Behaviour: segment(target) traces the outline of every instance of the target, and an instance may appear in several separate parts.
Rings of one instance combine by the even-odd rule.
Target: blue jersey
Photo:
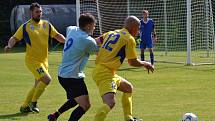
[[[140,32],[140,36],[142,41],[148,41],[148,42],[152,41],[152,34],[154,27],[154,21],[152,19],[148,18],[146,24],[143,19],[141,19],[140,23],[141,21]]]
[[[86,64],[90,54],[98,51],[98,48],[95,39],[94,39],[85,32],[83,31],[78,27],[74,26],[71,26],[67,28],[67,34],[65,43],[63,51],[62,63],[61,64],[59,67],[58,76],[65,78],[84,78],[85,76],[83,70]]]

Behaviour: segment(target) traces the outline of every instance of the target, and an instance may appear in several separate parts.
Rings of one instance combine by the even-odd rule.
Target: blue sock
[[[145,60],[144,56],[145,58],[144,54],[141,54],[141,61],[144,61]]]
[[[154,63],[154,54],[152,53],[150,53],[150,58],[152,66]]]

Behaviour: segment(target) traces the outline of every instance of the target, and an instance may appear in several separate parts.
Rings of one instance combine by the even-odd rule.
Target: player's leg
[[[87,95],[82,95],[80,96],[75,98],[76,102],[80,105],[75,109],[74,109],[70,116],[69,121],[78,121],[85,113],[90,107],[90,105],[89,96]]]
[[[51,121],[56,121],[59,116],[68,110],[76,106],[77,104],[77,103],[73,97],[73,94],[71,88],[73,85],[72,81],[71,83],[72,80],[68,78],[63,78],[58,76],[58,79],[60,84],[64,89],[66,93],[67,97],[67,101],[56,111],[53,113],[48,115],[48,120]]]
[[[153,47],[153,43],[152,39],[150,39],[147,41],[147,45],[146,45],[150,53],[150,61],[153,66],[154,63],[154,58]]]
[[[102,98],[103,102],[100,108],[98,109],[94,118],[94,121],[104,121],[107,115],[114,106],[115,104],[115,94],[117,90],[118,86],[118,85],[115,81],[114,76],[111,70],[101,65],[98,66],[97,65],[93,72],[93,79],[96,83],[99,89],[99,92]]]
[[[139,45],[141,52],[140,56],[142,61],[146,60],[145,59],[144,51],[146,48],[146,43],[144,41],[140,41],[140,47]]]
[[[42,95],[45,90],[46,86],[47,87],[51,80],[51,78],[49,74],[44,75],[42,78],[41,78],[37,81],[39,81],[35,88],[35,92],[34,93],[31,101],[30,106],[33,111],[38,113],[39,111],[39,109],[37,105],[37,101],[41,95]]]
[[[124,113],[124,117],[125,121],[142,121],[142,119],[138,119],[133,117],[132,114],[132,99],[133,85],[125,79],[121,77],[117,77],[122,81],[120,81],[120,85],[118,89],[118,90],[123,92],[122,101],[122,105]]]
[[[74,92],[73,95],[74,98],[77,103],[79,104],[77,108],[73,110],[73,111],[70,116],[69,121],[78,121],[85,113],[90,107],[90,102],[88,94],[88,91],[85,83],[83,78],[81,79],[77,79],[75,80],[76,84],[73,84],[73,87],[71,87],[73,92]]]
[[[48,115],[48,120],[51,121],[56,121],[58,117],[66,111],[76,106],[77,104],[77,102],[73,99],[68,99],[58,110],[53,113]]]
[[[20,108],[20,112],[23,113],[25,113],[32,112],[32,111],[29,106],[30,101],[31,102],[35,89],[35,88],[38,83],[37,79],[36,81],[35,79],[35,84],[34,85],[31,89],[30,91],[29,89],[29,91],[26,98],[24,102]]]
[[[145,61],[145,57],[144,50],[146,50],[142,48],[141,51],[141,61]]]
[[[103,103],[102,105],[98,110],[95,116],[94,121],[104,121],[107,115],[110,111],[115,105],[115,93],[113,92],[109,92],[105,94],[102,96]]]
[[[42,63],[38,62],[32,62],[26,61],[26,64],[29,69],[34,75],[37,81],[35,82],[37,82],[35,86],[35,90],[33,94],[33,97],[32,97],[30,105],[29,105],[33,111],[38,113],[39,111],[39,109],[37,105],[37,101],[44,91],[47,86],[50,82],[51,81],[51,77],[48,72],[48,66],[46,62]]]
[[[88,92],[86,85],[83,78],[82,79],[66,78],[58,77],[59,81],[61,85],[65,90],[67,95],[68,101],[63,104],[57,111],[52,114],[49,114],[48,117],[49,121],[56,121],[59,116],[60,115],[66,111],[70,109],[78,104],[80,105],[75,109],[74,110],[71,114],[69,121],[78,121],[82,116],[90,107],[90,103],[89,99]]]
[[[152,65],[154,65],[154,57],[153,48],[148,48],[150,53],[150,60]]]

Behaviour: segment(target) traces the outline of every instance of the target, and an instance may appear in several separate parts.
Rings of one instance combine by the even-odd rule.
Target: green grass
[[[147,71],[142,68],[135,68],[128,66],[127,62],[124,62],[123,66],[119,69],[118,74],[127,79],[134,85],[133,104],[133,114],[144,119],[146,121],[180,121],[182,116],[186,112],[192,112],[197,114],[199,118],[199,121],[212,121],[215,116],[215,75],[215,65],[187,66],[180,64],[156,63],[156,71],[152,74],[147,74]],[[57,70],[58,66],[61,61],[61,52],[54,52],[49,55],[49,71],[53,79],[53,80],[39,100],[39,104],[41,111],[39,114],[19,114],[19,108],[23,101],[28,91],[33,86],[34,79],[31,73],[29,72],[24,63],[24,53],[18,52],[19,53],[0,54],[0,65],[1,69],[0,74],[0,121],[46,121],[47,115],[57,109],[62,103],[66,101],[66,96],[64,91],[57,80]],[[91,77],[92,70],[95,65],[92,56],[91,61],[89,61],[85,70],[87,76],[85,80],[89,90],[89,93],[92,106],[88,112],[84,115],[80,121],[92,121],[96,111],[102,102],[95,84]],[[106,121],[123,121],[123,117],[121,105],[121,93],[119,92],[116,99],[116,105],[112,111],[108,115]],[[71,110],[63,114],[59,119],[59,121],[67,121],[72,110]]]

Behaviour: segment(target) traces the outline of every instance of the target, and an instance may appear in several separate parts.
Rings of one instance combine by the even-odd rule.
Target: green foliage
[[[192,112],[197,114],[200,121],[212,121],[215,116],[214,112],[215,108],[214,104],[215,96],[214,97],[215,91],[214,89],[215,85],[214,77],[215,79],[215,65],[193,66],[186,66],[179,64],[157,63],[155,65],[156,71],[152,74],[147,74],[147,71],[142,68],[135,68],[128,66],[127,62],[125,62],[118,72],[119,75],[129,80],[134,85],[133,103],[134,115],[142,118],[147,121],[179,121],[185,112]],[[18,53],[0,54],[1,65],[0,78],[0,121],[46,121],[48,114],[54,111],[62,104],[66,101],[66,96],[64,91],[57,80],[57,70],[61,60],[61,52],[53,52],[49,54],[49,70],[53,80],[39,100],[39,104],[41,111],[39,114],[19,114],[19,108],[23,101],[28,91],[33,85],[34,79],[31,73],[27,69],[24,63],[24,53]],[[93,117],[99,106],[102,102],[95,84],[91,77],[92,70],[95,66],[94,62],[95,56],[92,56],[89,61],[85,70],[87,76],[85,80],[89,90],[89,93],[92,106],[80,121],[92,121]],[[108,115],[106,121],[123,121],[123,115],[121,105],[121,93],[119,92],[116,99],[116,105],[112,111]],[[60,116],[59,121],[67,121],[72,111],[71,110]]]

